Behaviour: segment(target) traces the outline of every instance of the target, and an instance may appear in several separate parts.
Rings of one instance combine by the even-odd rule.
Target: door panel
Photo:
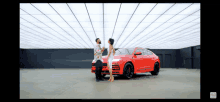
[[[140,49],[140,51],[142,54],[138,56],[142,57],[140,58],[141,62],[141,67],[144,71],[145,70],[146,62],[145,58],[144,57],[144,49]]]
[[[141,63],[140,56],[137,55],[136,57],[134,54],[133,58],[133,62],[134,66],[136,69],[140,69],[141,65],[140,67]]]
[[[147,72],[152,70],[151,64],[152,62],[151,55],[145,55],[145,59],[146,63],[145,71],[147,71]]]
[[[144,61],[143,52],[141,49],[137,49],[135,52],[135,53],[138,52],[142,52],[142,55],[137,55],[133,57],[133,62],[134,60],[135,66],[136,68],[141,71],[144,70],[144,63],[145,65]]]
[[[149,55],[144,55],[145,64],[145,68],[150,68],[151,58],[151,56]]]
[[[169,54],[165,54],[165,68],[171,68],[171,55]]]
[[[145,68],[149,68],[149,56],[147,52],[147,49],[144,49],[144,55],[143,56],[145,64],[144,66]]]
[[[135,55],[133,55],[132,59],[133,65],[134,63],[134,68],[137,70],[141,69],[140,68],[140,63],[141,63],[139,59],[139,56]],[[136,52],[135,50],[134,54]],[[137,50],[137,49],[136,48],[136,50]]]

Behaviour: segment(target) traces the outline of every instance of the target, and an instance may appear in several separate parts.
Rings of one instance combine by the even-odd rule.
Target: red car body
[[[126,63],[131,63],[133,65],[134,69],[134,74],[139,73],[151,72],[155,70],[154,69],[155,63],[158,63],[160,69],[160,60],[158,56],[151,51],[152,53],[152,55],[136,55],[134,54],[139,54],[142,52],[136,52],[137,49],[142,49],[144,48],[136,47],[132,53],[133,54],[127,55],[115,55],[113,58],[118,60],[116,61],[113,60],[112,65],[112,74],[123,75],[124,69]],[[110,74],[108,69],[107,66],[107,56],[102,56],[103,62],[103,66],[101,74]],[[94,60],[92,63],[91,73],[95,73],[96,67],[94,65]]]

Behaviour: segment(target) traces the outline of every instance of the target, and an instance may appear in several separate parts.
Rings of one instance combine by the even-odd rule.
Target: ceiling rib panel
[[[100,38],[102,42],[101,46],[107,48],[109,45],[107,41],[110,37],[114,39],[114,48],[140,47],[154,49],[179,49],[191,46],[200,45],[200,3],[20,3],[20,21],[19,25],[20,33],[20,48],[29,49],[43,49],[41,48],[50,49],[63,48],[84,49],[86,48],[93,49],[96,43],[94,39]]]

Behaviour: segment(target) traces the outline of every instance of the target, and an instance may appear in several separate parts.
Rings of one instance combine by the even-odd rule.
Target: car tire
[[[154,67],[154,71],[151,72],[152,75],[158,75],[159,73],[159,64],[157,63],[155,63]]]
[[[134,68],[132,64],[130,63],[126,63],[124,67],[123,74],[124,77],[129,79],[133,77],[134,73]]]

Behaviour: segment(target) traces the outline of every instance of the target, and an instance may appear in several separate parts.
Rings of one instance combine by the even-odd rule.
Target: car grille
[[[120,69],[119,65],[112,65],[112,70],[120,70]],[[103,63],[103,66],[107,66],[107,63]],[[95,67],[95,63],[92,63],[92,66]]]
[[[107,66],[107,63],[103,63],[103,66]],[[95,66],[95,63],[92,63],[92,66]]]

